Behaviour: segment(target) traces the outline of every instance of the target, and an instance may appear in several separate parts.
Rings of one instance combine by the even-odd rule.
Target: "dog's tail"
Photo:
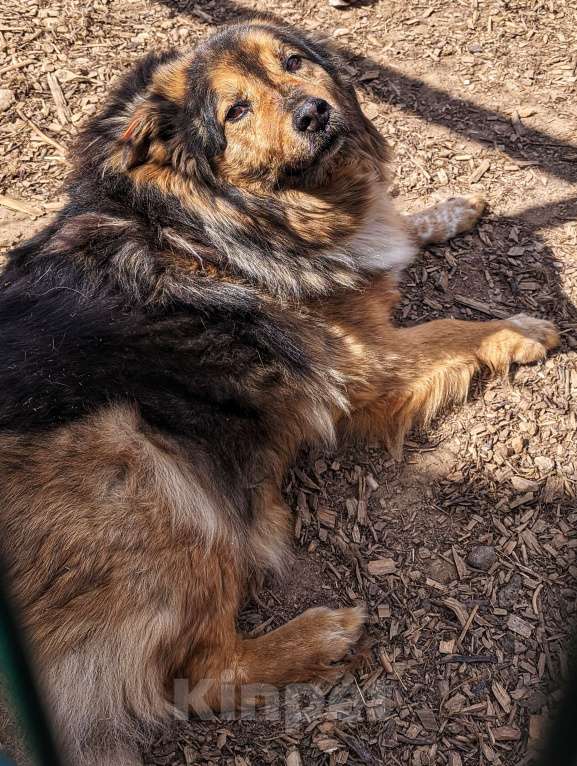
[[[141,766],[140,752],[158,732],[160,723],[174,715],[174,708],[167,699],[164,679],[156,651],[146,640],[154,633],[149,624],[148,630],[134,630],[130,639],[125,633],[103,641],[97,646],[92,641],[77,647],[52,664],[43,675],[49,707],[66,766]]]

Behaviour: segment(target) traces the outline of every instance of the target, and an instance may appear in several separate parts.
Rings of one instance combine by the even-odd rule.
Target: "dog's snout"
[[[329,121],[331,108],[328,102],[320,98],[308,97],[295,111],[293,117],[293,124],[295,129],[300,132],[317,132],[323,129]]]

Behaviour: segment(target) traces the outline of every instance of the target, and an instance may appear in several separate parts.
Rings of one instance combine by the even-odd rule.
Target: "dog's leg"
[[[209,658],[205,666],[208,682],[198,677],[194,679],[201,695],[203,704],[214,710],[222,710],[237,706],[243,701],[245,692],[251,695],[260,688],[279,690],[289,684],[314,683],[324,680],[337,680],[353,663],[352,651],[361,637],[365,614],[362,608],[332,609],[321,607],[310,609],[274,631],[253,639],[246,639],[237,635],[224,652],[218,653]],[[195,707],[200,707],[193,692],[188,701]]]
[[[484,322],[472,322],[453,320],[436,320],[416,327],[395,329],[393,337],[398,354],[387,362],[385,353],[376,399],[352,415],[349,425],[352,433],[383,437],[393,456],[400,457],[405,434],[416,423],[426,424],[446,402],[466,399],[472,377],[482,366],[494,373],[506,374],[511,363],[530,363],[543,358],[548,350],[558,346],[559,334],[552,323],[520,314],[509,319]]]
[[[407,224],[412,235],[419,247],[434,243],[444,242],[459,234],[469,230],[477,223],[485,208],[485,201],[479,196],[451,198],[406,217]]]

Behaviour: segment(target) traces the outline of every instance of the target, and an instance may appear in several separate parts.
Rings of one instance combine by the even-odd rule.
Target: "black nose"
[[[295,111],[293,117],[293,125],[296,130],[302,132],[317,132],[323,129],[327,125],[330,115],[331,108],[328,102],[320,98],[308,97]]]

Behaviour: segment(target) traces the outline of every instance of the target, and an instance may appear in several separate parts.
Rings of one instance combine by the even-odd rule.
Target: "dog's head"
[[[246,185],[258,191],[260,187],[315,185],[327,179],[339,153],[347,151],[347,137],[356,136],[366,128],[353,91],[340,76],[338,64],[325,51],[293,33],[263,25],[249,25],[230,29],[209,42],[203,62],[219,151],[212,157],[212,166],[218,179],[242,187]]]
[[[134,68],[116,89],[101,113],[91,120],[78,139],[76,168],[72,181],[76,199],[86,199],[126,216],[132,207],[136,221],[154,223],[154,235],[164,248],[202,255],[202,263],[226,264],[226,269],[275,290],[288,290],[293,294],[324,292],[333,284],[351,284],[360,265],[354,254],[339,247],[361,226],[374,200],[383,198],[385,143],[376,129],[363,114],[338,58],[321,46],[284,27],[255,20],[223,29],[194,51],[150,55]]]
[[[101,121],[101,136],[105,131],[109,140],[105,164],[140,181],[166,180],[168,171],[199,178],[217,185],[228,185],[258,193],[281,188],[314,188],[327,183],[341,163],[364,143],[369,154],[383,153],[382,142],[376,139],[376,131],[361,112],[353,88],[348,84],[338,60],[323,48],[290,30],[265,23],[255,22],[226,27],[193,52],[148,57],[128,76],[113,97]]]

